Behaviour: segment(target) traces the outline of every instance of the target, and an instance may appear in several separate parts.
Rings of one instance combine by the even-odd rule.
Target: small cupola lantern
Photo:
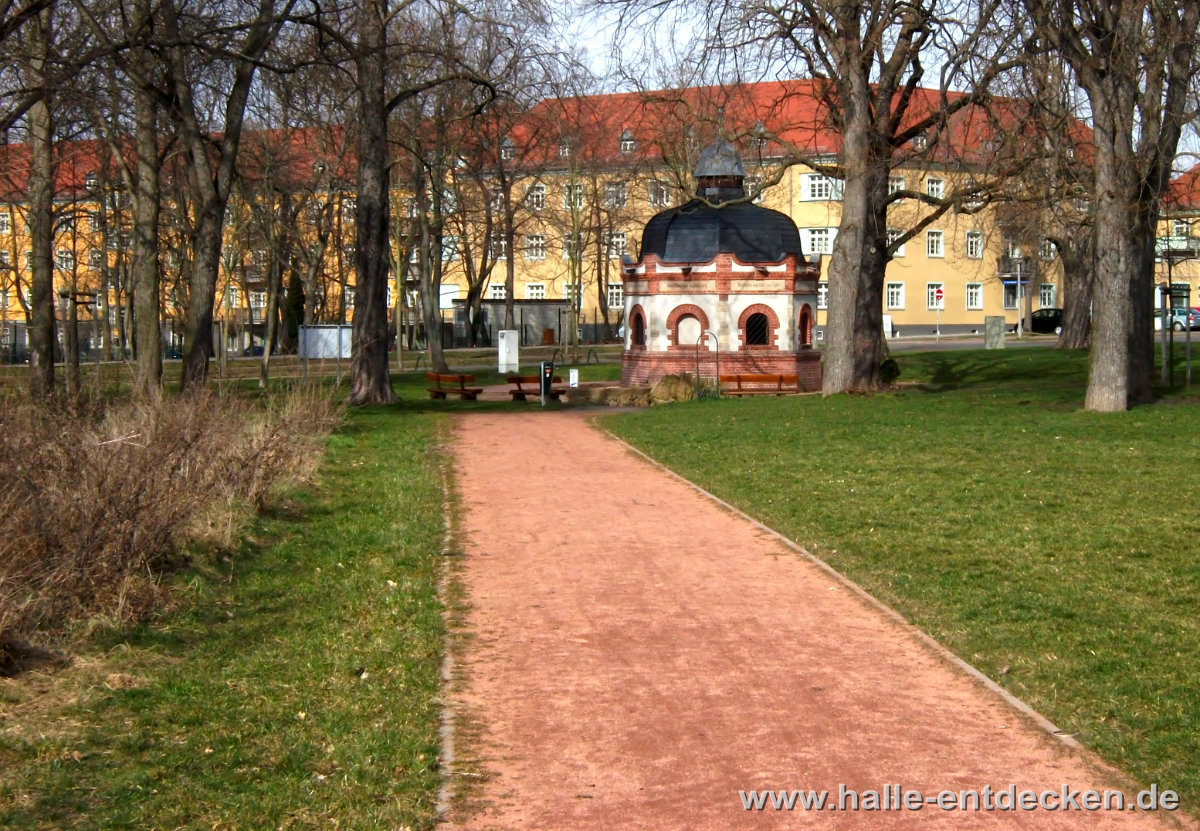
[[[640,259],[623,264],[626,331],[621,380],[624,385],[652,384],[666,375],[700,371],[702,376],[733,374],[798,375],[800,390],[820,389],[820,358],[812,343],[819,269],[804,257],[798,228],[786,214],[749,202],[744,191],[745,169],[736,148],[721,139],[701,152],[695,173],[697,198],[653,216],[644,229]]]

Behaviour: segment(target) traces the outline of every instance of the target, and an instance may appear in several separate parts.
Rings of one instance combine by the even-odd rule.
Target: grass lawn
[[[188,571],[177,580],[177,610],[133,632],[93,634],[92,645],[68,671],[0,683],[0,827],[23,829],[134,828],[250,829],[259,828],[419,829],[432,827],[436,799],[442,609],[437,599],[443,496],[433,448],[440,419],[401,409],[352,412],[348,424],[332,438],[320,483],[255,525],[241,555]]]
[[[1179,395],[1120,415],[1081,412],[1086,375],[1086,354],[1033,349],[898,355],[903,381],[919,384],[887,395],[707,400],[605,418],[604,425],[685,476],[801,543],[1140,781],[1179,791],[1190,811],[1200,808],[1200,561],[1200,400]]]

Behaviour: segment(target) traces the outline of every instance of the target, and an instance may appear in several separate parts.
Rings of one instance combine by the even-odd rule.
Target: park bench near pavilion
[[[734,396],[798,394],[799,390],[798,375],[774,374],[722,374],[720,378],[722,395]]]
[[[540,375],[508,375],[507,382],[514,387],[508,391],[514,401],[527,401],[529,396],[540,398]],[[566,393],[566,388],[551,386],[547,396],[553,400],[559,400],[562,394]],[[562,378],[556,375],[552,379],[552,385],[561,383]]]
[[[450,374],[426,373],[426,379],[432,386],[427,389],[432,399],[446,399],[448,395],[458,395],[464,400],[475,400],[482,391],[482,387],[468,387],[467,384],[473,384],[475,380],[474,375],[464,374]]]

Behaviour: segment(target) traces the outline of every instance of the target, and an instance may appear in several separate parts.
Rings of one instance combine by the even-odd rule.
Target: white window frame
[[[559,141],[558,148],[558,154],[560,158],[568,158],[572,156],[572,147],[570,141]]]
[[[745,194],[751,197],[751,201],[756,204],[761,204],[763,200],[764,191],[762,187],[762,178],[757,176],[746,176],[743,182],[743,189]]]
[[[965,284],[965,309],[974,311],[983,309],[983,284],[980,282],[969,282]]]
[[[925,192],[927,196],[938,199],[945,199],[945,187],[946,183],[944,178],[936,177],[927,177],[925,181]]]
[[[75,265],[75,257],[73,252],[68,249],[57,249],[55,253],[55,269],[63,271],[72,271]]]
[[[10,215],[6,212],[0,212],[0,234],[10,234],[12,229]]]
[[[93,270],[99,270],[104,268],[106,261],[103,250],[97,248],[89,249],[89,268]],[[4,252],[6,257],[8,252]]]
[[[385,304],[389,310],[393,307],[395,298],[394,287],[391,283],[386,286]]]
[[[885,288],[885,308],[890,311],[905,309],[905,283],[901,281],[891,281],[886,283]]]
[[[1042,308],[1057,308],[1057,286],[1053,283],[1041,283],[1039,286],[1039,306]]]
[[[886,232],[886,241],[889,248],[895,240],[904,235],[905,230],[896,228],[888,228]],[[892,255],[893,258],[901,258],[905,256],[906,243],[899,246]]]
[[[627,189],[626,182],[622,181],[611,181],[605,183],[605,195],[604,193],[605,206],[609,208],[624,208],[627,204]]]
[[[545,209],[546,205],[546,186],[543,184],[534,184],[527,188],[525,196],[525,204],[528,209],[536,211]]]
[[[582,308],[583,299],[583,288],[582,284],[570,283],[564,283],[562,290],[562,300],[569,302],[573,302],[576,309]]]
[[[818,281],[817,298],[817,310],[824,310],[828,308],[828,281]]]
[[[930,229],[926,231],[926,254],[927,258],[945,258],[945,240],[944,231],[939,229]]]
[[[982,259],[983,255],[984,241],[983,232],[976,230],[970,230],[965,232],[964,252],[967,259]]]
[[[525,287],[525,298],[531,300],[546,300],[545,283],[527,283]]]
[[[832,253],[835,237],[836,239],[836,229],[828,228],[811,228],[807,230],[808,240],[808,253],[813,254],[820,254],[828,256]]]
[[[1016,282],[1006,283],[1002,285],[1002,309],[1009,310],[1017,309],[1019,297],[1019,288]]]
[[[1191,235],[1192,224],[1189,221],[1180,219],[1173,219],[1171,225],[1171,235],[1177,237],[1187,237]],[[4,228],[0,228],[0,232],[4,232]]]
[[[585,193],[584,183],[568,183],[563,185],[562,195],[563,209],[580,209],[584,207]]]
[[[945,284],[942,282],[926,282],[927,310],[934,311],[945,310]],[[942,298],[940,301],[935,298],[935,291],[940,288],[942,292]]]
[[[618,150],[620,154],[625,155],[632,154],[636,149],[636,140],[629,130],[625,130],[619,138]]]
[[[506,259],[507,255],[507,237],[502,233],[496,233],[491,236],[488,241],[488,253],[492,260],[499,261]]]
[[[801,189],[801,201],[841,201],[844,187],[842,180],[823,174],[812,173],[802,174]]]
[[[235,309],[239,307],[239,288],[235,285],[231,285],[226,287],[226,306],[230,309]]]
[[[569,259],[573,257],[577,257],[582,258],[585,243],[584,239],[584,235],[582,231],[564,232],[562,242],[562,255],[563,259]]]
[[[610,310],[623,308],[624,303],[623,290],[623,283],[613,282],[609,282],[607,286],[606,293],[607,306]]]
[[[1039,255],[1041,259],[1046,262],[1050,262],[1057,258],[1057,247],[1050,239],[1044,239],[1039,248]]]
[[[524,238],[524,251],[526,260],[544,260],[546,253],[546,238],[545,234],[527,234]]]
[[[604,248],[609,258],[619,258],[627,252],[627,236],[625,232],[619,231],[613,232],[605,232],[604,237]]]
[[[456,262],[459,258],[459,243],[457,235],[444,235],[442,243],[442,262]]]
[[[671,206],[671,191],[669,185],[661,181],[652,179],[647,181],[647,198],[649,206],[659,208]]]
[[[267,302],[267,292],[264,290],[253,290],[248,292],[250,308],[261,310],[266,308]]]
[[[906,189],[906,180],[904,174],[890,174],[888,180],[888,194],[889,196],[895,193]],[[897,202],[904,201],[902,196]]]
[[[489,300],[505,300],[507,297],[507,287],[503,284],[489,284],[487,298]]]
[[[353,311],[355,307],[355,287],[351,285],[347,285],[343,287],[343,309],[346,311]]]

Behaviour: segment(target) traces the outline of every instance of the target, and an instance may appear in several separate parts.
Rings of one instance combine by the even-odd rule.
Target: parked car
[[[1060,334],[1062,330],[1063,309],[1059,308],[1042,308],[1031,313],[1029,321],[1029,331],[1033,333],[1045,333]]]
[[[1183,331],[1185,327],[1193,330],[1200,329],[1200,308],[1175,308],[1171,310],[1171,328],[1175,331]],[[1158,316],[1162,316],[1161,310]]]
[[[264,355],[264,347],[261,345],[253,345],[246,347],[241,354],[246,357],[258,357]]]

